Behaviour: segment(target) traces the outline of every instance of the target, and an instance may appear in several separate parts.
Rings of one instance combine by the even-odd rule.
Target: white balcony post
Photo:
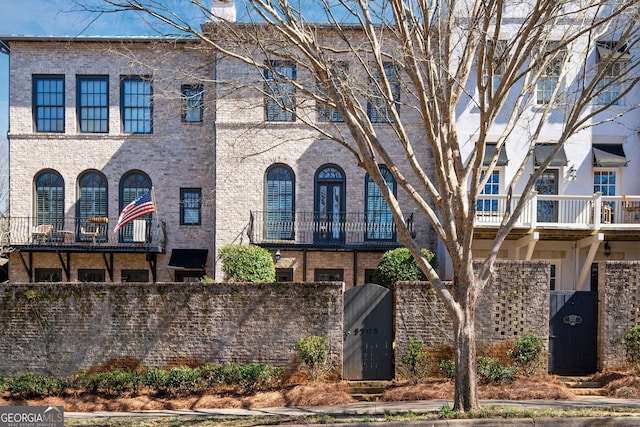
[[[594,216],[593,220],[594,226],[594,230],[598,230],[601,228],[602,216],[602,192],[595,192],[594,195]]]
[[[538,213],[537,204],[538,192],[536,191],[532,191],[530,210],[531,210],[530,214],[531,222],[530,228],[532,229],[536,229],[537,225],[537,211]]]

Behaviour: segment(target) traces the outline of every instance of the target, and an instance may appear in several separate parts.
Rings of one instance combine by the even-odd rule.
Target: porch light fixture
[[[577,170],[574,165],[571,165],[571,166],[568,171],[568,179],[571,181],[573,181],[577,179]]]
[[[611,255],[611,248],[608,241],[605,241],[604,248],[604,255],[607,257]]]
[[[280,249],[278,249],[275,254],[275,262],[278,263],[281,259],[281,254]]]

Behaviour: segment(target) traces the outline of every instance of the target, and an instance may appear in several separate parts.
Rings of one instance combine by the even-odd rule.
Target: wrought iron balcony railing
[[[331,247],[335,248],[348,247],[377,248],[392,248],[400,246],[397,234],[397,228],[389,214],[370,215],[344,212],[323,214],[315,212],[303,212],[287,213],[256,211],[251,211],[248,234],[252,244],[286,247]],[[413,220],[412,216],[407,219],[408,230],[413,236]]]
[[[0,230],[5,237],[4,243],[19,249],[45,249],[52,247],[82,250],[126,250],[160,252],[164,251],[165,235],[163,224],[152,218],[141,218],[124,225],[118,232],[113,232],[118,219],[112,219],[105,217],[85,217],[81,218],[65,217],[11,217],[0,220]]]

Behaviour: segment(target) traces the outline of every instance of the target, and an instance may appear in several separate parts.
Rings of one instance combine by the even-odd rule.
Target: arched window
[[[62,177],[58,172],[49,170],[42,172],[35,177],[35,199],[34,201],[35,225],[43,225],[48,224],[52,225],[54,230],[60,230],[64,228],[64,181]]]
[[[140,171],[131,171],[124,175],[120,182],[119,213],[131,202],[151,189],[152,183],[148,175]],[[146,215],[137,222],[133,221],[123,226],[120,230],[120,242],[143,242],[148,241],[148,232],[151,219],[151,215]]]
[[[295,190],[294,175],[291,169],[285,165],[273,165],[268,169],[266,174],[265,203],[265,237],[268,239],[294,239],[294,204]]]
[[[108,217],[108,203],[107,180],[103,174],[97,171],[89,171],[82,174],[78,180],[78,190],[77,215],[79,219],[84,220],[90,217]]]
[[[366,239],[369,240],[395,240],[396,236],[396,231],[391,211],[379,188],[368,173],[365,179],[365,199]],[[396,195],[396,183],[394,178],[386,167],[380,165],[380,171],[387,185],[394,195]]]
[[[343,171],[336,165],[325,165],[318,169],[315,178],[315,188],[314,203],[315,207],[314,218],[315,226],[314,231],[314,240],[319,243],[336,243],[344,241],[345,203],[346,196],[345,191],[345,176]]]

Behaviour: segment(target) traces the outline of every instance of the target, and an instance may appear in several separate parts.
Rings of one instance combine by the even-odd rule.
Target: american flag
[[[145,215],[153,213],[155,210],[154,204],[151,195],[151,191],[147,191],[127,205],[121,212],[117,223],[113,231],[116,232],[126,224]]]

